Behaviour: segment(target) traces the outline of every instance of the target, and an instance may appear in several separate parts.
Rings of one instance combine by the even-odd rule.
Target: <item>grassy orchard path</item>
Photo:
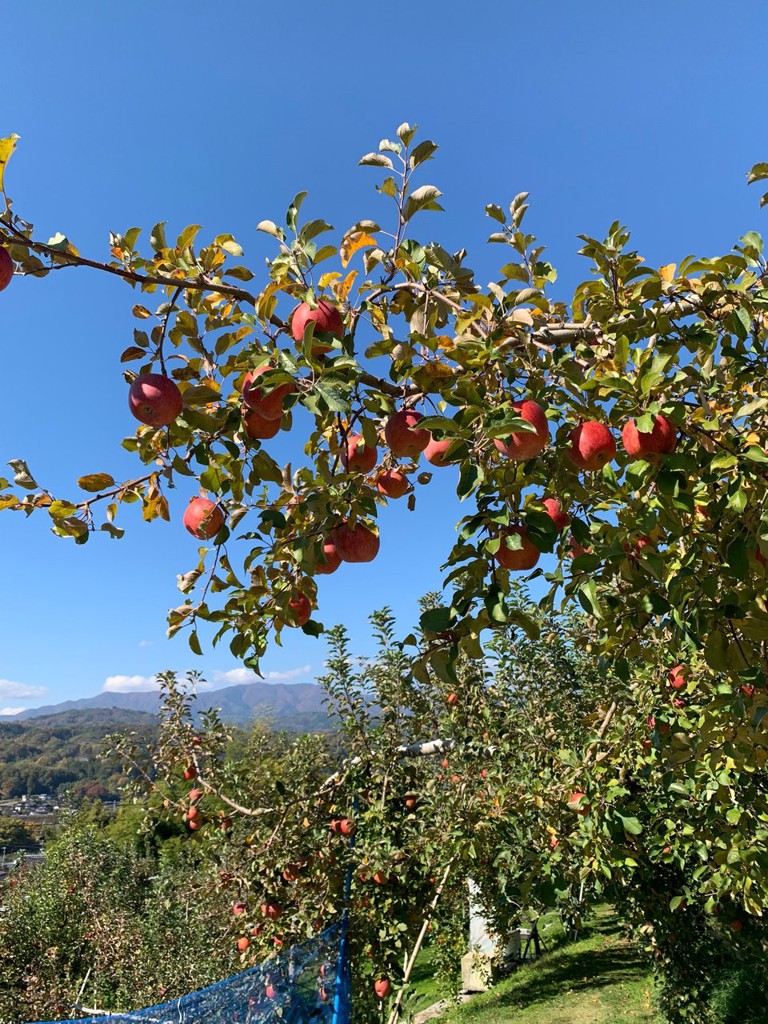
[[[646,963],[632,943],[622,937],[616,917],[609,908],[601,908],[591,925],[588,937],[557,949],[538,962],[523,968],[488,992],[474,997],[467,1003],[453,1010],[444,1020],[450,1024],[661,1024],[661,1019],[652,1009],[652,979]]]

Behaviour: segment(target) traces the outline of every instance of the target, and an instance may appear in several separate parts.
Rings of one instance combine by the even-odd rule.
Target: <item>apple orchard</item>
[[[120,537],[126,504],[140,503],[144,519],[169,518],[168,484],[190,497],[180,523],[202,544],[196,566],[179,577],[184,602],[169,613],[169,634],[184,633],[199,654],[198,623],[205,622],[254,670],[273,636],[288,628],[319,634],[317,576],[376,559],[389,502],[413,502],[414,489],[453,466],[461,519],[446,555],[441,598],[426,602],[418,629],[399,644],[386,623],[380,661],[403,713],[371,714],[350,747],[357,756],[318,797],[309,763],[301,760],[303,804],[281,840],[296,860],[278,865],[285,881],[310,867],[301,828],[328,829],[328,812],[355,831],[372,870],[360,865],[359,921],[372,920],[359,942],[361,968],[383,999],[403,980],[404,950],[439,904],[441,878],[478,877],[492,917],[502,918],[491,852],[505,842],[531,851],[509,871],[526,899],[550,902],[578,889],[624,901],[668,985],[670,1019],[698,1019],[689,993],[707,961],[690,953],[703,926],[746,951],[760,944],[768,894],[768,819],[765,714],[768,709],[768,508],[768,273],[759,234],[750,231],[724,256],[651,267],[630,246],[630,232],[615,222],[604,240],[581,236],[589,273],[568,303],[550,295],[557,274],[526,225],[527,192],[485,208],[500,257],[496,279],[482,288],[459,253],[426,238],[442,193],[420,178],[438,147],[406,124],[359,162],[377,177],[377,219],[360,220],[341,235],[322,220],[301,220],[303,192],[291,202],[283,226],[266,219],[257,228],[274,239],[274,253],[261,279],[241,261],[243,249],[229,233],[199,243],[195,224],[169,242],[161,222],[144,242],[138,227],[111,236],[108,263],[85,258],[63,234],[43,243],[6,198],[0,233],[0,288],[12,288],[13,273],[43,277],[55,267],[88,267],[130,283],[143,300],[132,308],[138,325],[121,356],[136,433],[125,444],[144,468],[121,483],[105,472],[79,478],[80,496],[54,497],[23,461],[13,460],[14,481],[1,480],[0,508],[50,516],[54,533],[83,544],[101,530]],[[597,679],[566,746],[521,758],[538,717],[536,688],[497,706],[483,666],[496,636],[518,636],[530,644],[561,605],[577,608]],[[244,817],[252,834],[278,809],[245,799],[245,779],[216,777],[217,724],[209,736],[197,736],[171,686],[169,738],[162,756],[171,780],[184,768],[205,782],[188,805],[229,799],[230,846]],[[428,771],[397,762],[397,745],[438,736],[452,746],[441,771],[431,761],[429,820],[394,827],[385,809],[399,773]],[[292,924],[281,923],[281,942],[304,933],[327,896],[328,912],[339,907],[338,883],[346,853],[313,860],[313,884],[291,899]],[[274,844],[250,843],[248,888],[267,933],[276,919],[265,877],[276,870]],[[274,461],[269,442],[280,432],[295,432],[306,457],[295,472]],[[350,653],[336,634],[337,698],[341,707]],[[521,587],[535,577],[544,594],[537,607],[520,599]],[[222,813],[189,817],[191,831],[213,830]],[[360,724],[366,689],[361,680],[347,717]],[[265,953],[254,934],[240,936],[243,955]],[[428,879],[413,852],[431,842]],[[392,871],[409,893],[382,895]],[[376,932],[383,912],[404,929]],[[0,142],[4,168],[17,140]],[[749,180],[768,178],[768,164],[757,164]]]

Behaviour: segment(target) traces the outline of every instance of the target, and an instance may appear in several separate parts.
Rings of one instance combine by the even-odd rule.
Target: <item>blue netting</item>
[[[331,927],[312,940],[291,948],[260,965],[212,986],[160,1005],[131,1012],[120,1012],[83,1018],[73,1024],[164,1024],[296,1024],[348,1024],[350,1017],[348,971],[344,949],[345,921]]]

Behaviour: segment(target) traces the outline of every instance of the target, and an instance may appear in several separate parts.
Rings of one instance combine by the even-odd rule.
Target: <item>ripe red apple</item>
[[[670,686],[677,691],[684,689],[687,686],[689,670],[687,666],[683,664],[678,664],[669,670],[667,677]]]
[[[362,473],[371,473],[377,462],[378,454],[376,446],[368,448],[362,435],[350,435],[347,441],[346,451],[342,455],[342,462],[347,471],[356,471]]]
[[[246,435],[250,438],[256,440],[263,440],[272,438],[279,432],[281,425],[281,418],[268,419],[262,416],[252,408],[244,407],[242,411],[243,423]]]
[[[185,780],[190,781],[196,778],[198,773],[196,768],[194,764],[189,764],[184,768],[183,776]]]
[[[192,806],[187,809],[186,814],[187,821],[191,821],[199,817],[200,812],[197,806]]]
[[[191,499],[184,513],[183,524],[188,531],[195,537],[202,540],[210,539],[216,535],[224,524],[225,517],[222,509],[212,501],[206,498],[198,496]]]
[[[232,906],[232,911],[235,916],[239,916],[246,912],[246,906],[244,902],[240,901],[235,901]]]
[[[229,831],[233,826],[233,820],[230,816],[226,815],[220,820],[219,826],[220,830],[225,831]]]
[[[418,794],[407,794],[404,799],[404,805],[406,809],[411,810],[415,808],[417,804],[418,800]]]
[[[437,467],[446,467],[452,465],[451,461],[446,459],[445,455],[453,440],[452,438],[446,438],[442,440],[437,440],[431,437],[429,442],[424,449],[423,453],[427,461],[431,464]]]
[[[329,352],[333,346],[324,342],[318,335],[323,334],[329,334],[339,339],[344,337],[344,323],[340,310],[332,303],[326,300],[320,300],[314,310],[305,302],[300,303],[293,312],[290,323],[292,337],[299,345],[303,340],[305,330],[309,322],[314,322],[314,328],[315,336],[312,347],[312,355],[318,355]]]
[[[527,532],[524,526],[519,525],[510,527],[502,532],[502,542],[495,556],[500,565],[510,570],[525,570],[533,568],[538,562],[540,555],[540,551],[527,536]],[[504,537],[517,534],[522,540],[522,546],[514,550],[508,548],[504,543]]]
[[[580,469],[587,471],[598,471],[615,457],[616,451],[616,443],[609,429],[605,424],[595,421],[585,421],[574,428],[570,435],[571,447],[565,451],[570,461]]]
[[[432,436],[428,430],[418,428],[419,421],[423,419],[422,414],[413,409],[402,409],[388,418],[384,431],[385,440],[391,452],[397,457],[417,458],[430,442]]]
[[[563,510],[560,501],[552,497],[543,499],[543,504],[547,515],[551,518],[558,532],[561,533],[570,524],[570,516]]]
[[[494,445],[505,456],[516,461],[525,461],[539,454],[545,447],[549,440],[549,429],[544,409],[536,402],[528,400],[513,403],[512,408],[517,416],[530,423],[535,427],[535,432],[521,431],[511,433],[507,439],[494,439]]]
[[[441,765],[442,768],[447,769],[449,766],[449,760],[447,757],[442,760]]]
[[[573,791],[570,796],[568,802],[568,809],[580,815],[586,815],[590,809],[590,805],[586,799],[586,795],[580,791]]]
[[[271,900],[267,900],[261,904],[261,910],[262,916],[271,920],[276,920],[281,915],[282,909],[280,904]]]
[[[730,929],[735,932],[741,931],[743,927],[743,922],[739,919],[733,919],[730,923]]]
[[[12,258],[6,248],[0,246],[0,291],[4,290],[9,284],[14,273],[14,263]]]
[[[342,560],[337,550],[334,540],[330,538],[323,541],[323,554],[325,561],[320,561],[316,562],[315,571],[318,574],[330,574],[336,571],[339,567]]]
[[[298,863],[287,864],[282,873],[282,878],[287,882],[295,882],[299,877],[301,868]]]
[[[592,547],[585,547],[578,542],[572,537],[569,541],[569,555],[572,559],[580,556],[580,555],[592,553]]]
[[[275,368],[267,364],[248,372],[243,382],[242,394],[244,403],[260,417],[267,420],[281,420],[283,413],[283,399],[295,391],[295,386],[290,383],[279,385],[267,393],[254,384],[255,379]]]
[[[312,606],[308,597],[300,592],[296,592],[290,599],[288,603],[288,611],[280,620],[285,626],[299,628],[308,622],[311,617],[312,611]]]
[[[377,489],[386,496],[395,499],[403,496],[409,488],[409,482],[407,477],[399,470],[394,469],[390,470],[385,470],[379,474],[376,480]]]
[[[171,424],[179,415],[183,406],[183,399],[177,384],[168,377],[161,374],[150,373],[139,376],[132,383],[129,390],[129,407],[132,414],[142,423],[156,427],[162,427]]]
[[[384,885],[388,883],[389,879],[388,874],[381,871],[377,871],[372,877],[374,882],[379,885]]]
[[[344,818],[339,822],[339,829],[340,833],[346,836],[350,836],[354,834],[355,830],[355,823],[352,819]]]
[[[647,547],[654,547],[654,542],[648,535],[643,535],[634,542],[623,545],[624,552],[634,559],[638,559],[643,549]]]
[[[203,790],[198,788],[194,788],[189,791],[188,796],[190,803],[193,803],[199,800],[204,794]]]
[[[390,993],[391,989],[391,984],[388,978],[384,977],[377,979],[374,983],[374,990],[377,996],[381,1000],[386,999]]]
[[[754,697],[755,690],[755,686],[752,684],[742,684],[741,687],[742,692],[749,698]]]
[[[324,1002],[328,1000],[329,996],[328,992],[325,987],[321,986],[318,990],[318,996],[320,1001]]]
[[[366,562],[372,561],[379,552],[380,542],[378,535],[362,523],[358,522],[353,526],[349,526],[346,521],[332,530],[331,538],[342,561],[353,563]]]
[[[631,460],[641,460],[649,462],[658,462],[661,455],[674,452],[677,444],[677,435],[674,424],[666,417],[660,414],[655,417],[653,428],[651,432],[642,432],[638,430],[634,419],[629,419],[622,429],[622,439],[625,450]]]
[[[459,697],[455,692],[451,692],[446,699],[447,704],[450,706],[457,706],[459,703]]]
[[[245,936],[238,938],[237,944],[237,948],[239,952],[246,952],[250,945],[250,939]]]
[[[196,819],[187,822],[188,828],[193,831],[200,829],[201,822]]]

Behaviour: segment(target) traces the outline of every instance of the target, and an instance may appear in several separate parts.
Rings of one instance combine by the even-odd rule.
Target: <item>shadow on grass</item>
[[[526,967],[507,981],[508,990],[494,992],[493,1004],[499,1008],[523,1009],[534,1003],[543,1003],[571,993],[577,993],[584,990],[594,990],[618,984],[636,982],[645,970],[645,961],[631,946],[615,941],[606,948],[589,948],[577,951],[573,946],[551,953],[530,967]],[[615,922],[593,922],[590,931],[604,935],[615,934]],[[487,1006],[469,1003],[464,1009],[461,1019],[469,1019],[487,1012]]]

